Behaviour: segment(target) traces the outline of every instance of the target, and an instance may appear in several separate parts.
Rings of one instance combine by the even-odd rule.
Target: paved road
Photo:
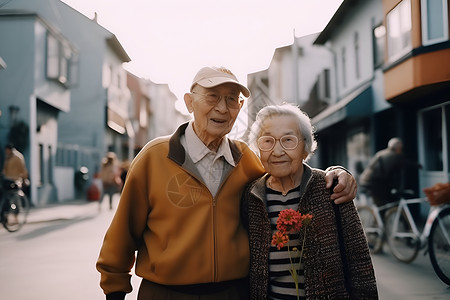
[[[15,233],[9,233],[0,227],[0,299],[15,300],[100,300],[105,298],[99,286],[99,274],[95,268],[95,264],[105,231],[113,215],[113,211],[108,210],[108,203],[103,203],[102,211],[98,212],[98,203],[87,203],[83,201],[77,201],[70,204],[35,210],[30,215],[29,222],[21,230]],[[134,293],[126,299],[136,299],[136,293]],[[137,279],[134,285],[138,286]]]
[[[380,299],[385,300],[398,299],[407,300],[432,299],[436,300],[445,299],[450,299],[450,288],[439,279],[433,270],[428,256],[424,256],[421,251],[415,261],[410,264],[406,264],[399,262],[390,254],[386,246],[384,253],[373,255],[372,258],[374,264],[378,288]]]
[[[76,201],[63,205],[58,205],[41,209],[34,209],[30,215],[28,224],[17,233],[9,233],[0,227],[0,299],[13,300],[77,300],[81,299],[98,300],[105,299],[103,294],[98,285],[99,275],[95,268],[95,264],[105,231],[109,224],[114,212],[108,209],[108,205],[105,201],[100,213],[97,203],[88,203],[84,201]],[[384,300],[399,299],[411,300],[426,299],[450,299],[450,288],[438,280],[431,267],[427,256],[420,256],[411,264],[404,264],[396,261],[386,249],[384,254],[374,255],[373,259],[378,285],[380,299]],[[125,299],[136,299],[136,291],[140,281],[133,275],[133,285],[137,288]]]

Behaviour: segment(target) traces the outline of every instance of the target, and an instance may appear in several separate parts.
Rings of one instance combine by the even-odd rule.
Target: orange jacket
[[[134,263],[135,251],[137,251],[136,274],[150,281],[167,285],[182,285],[225,281],[247,277],[249,264],[249,250],[247,233],[240,222],[240,199],[245,185],[263,174],[264,170],[257,156],[242,142],[230,141],[231,150],[237,167],[230,167],[224,171],[224,181],[214,199],[191,161],[187,156],[180,142],[180,137],[184,132],[187,124],[183,124],[172,137],[157,138],[146,145],[132,162],[116,213],[106,234],[96,267],[101,274],[101,286],[106,294],[118,291],[131,292],[130,271]]]

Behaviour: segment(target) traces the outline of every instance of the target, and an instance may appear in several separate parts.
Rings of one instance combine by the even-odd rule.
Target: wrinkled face
[[[232,83],[227,83],[211,88],[205,88],[198,85],[194,86],[192,92],[185,94],[184,99],[189,112],[193,112],[194,116],[194,130],[206,146],[220,142],[223,137],[230,132],[242,106],[242,101],[238,106],[227,104],[232,98],[239,102],[240,91],[237,85]],[[220,96],[218,102],[214,104],[207,100],[212,97],[216,97]],[[228,98],[224,96],[231,96]]]
[[[273,149],[266,151],[260,151],[260,158],[267,172],[273,176],[280,178],[292,176],[303,169],[303,160],[307,157],[308,153],[304,149],[304,138],[301,134],[295,117],[291,116],[282,115],[270,117],[263,122],[260,136],[270,136],[276,139]],[[298,145],[294,149],[288,150],[284,149],[281,144],[280,139],[287,135],[292,135],[298,137]]]

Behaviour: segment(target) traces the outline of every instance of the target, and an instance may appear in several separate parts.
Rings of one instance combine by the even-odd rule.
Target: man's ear
[[[189,113],[192,113],[193,111],[193,98],[191,94],[189,93],[185,93],[184,96],[184,101],[187,109]]]

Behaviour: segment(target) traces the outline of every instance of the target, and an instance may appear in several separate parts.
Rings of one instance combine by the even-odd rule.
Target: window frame
[[[372,30],[373,50],[373,61],[374,69],[378,68],[384,64],[385,53],[385,49],[386,29],[385,27],[381,22],[373,26]]]
[[[342,87],[345,88],[347,87],[347,53],[345,45],[341,50],[341,54],[342,72]]]
[[[63,40],[59,37],[51,32],[47,30],[46,39],[45,64],[45,75],[47,79],[56,81],[66,87],[69,87],[76,84],[77,78],[76,78],[78,70],[78,55],[67,41]]]
[[[412,50],[412,17],[411,0],[403,0],[396,5],[386,16],[386,27],[387,49],[388,61],[391,62],[395,61],[399,59],[408,53]],[[393,33],[393,28],[399,29],[399,37],[395,39],[391,37]],[[401,27],[405,24],[409,26],[409,30],[403,32],[404,28]],[[404,45],[404,37],[408,37],[406,45]],[[407,9],[409,5],[409,11]],[[396,25],[398,27],[393,27]]]
[[[354,43],[355,61],[355,73],[356,79],[360,79],[361,75],[360,56],[360,41],[359,34],[356,30],[354,33]]]
[[[421,0],[421,14],[422,36],[422,45],[426,46],[442,42],[448,40],[449,35],[448,30],[448,5],[447,0],[439,0],[441,3],[442,23],[441,25],[443,30],[443,34],[441,37],[433,38],[429,38],[428,25],[429,15],[428,0]],[[432,20],[436,20],[433,17]]]

